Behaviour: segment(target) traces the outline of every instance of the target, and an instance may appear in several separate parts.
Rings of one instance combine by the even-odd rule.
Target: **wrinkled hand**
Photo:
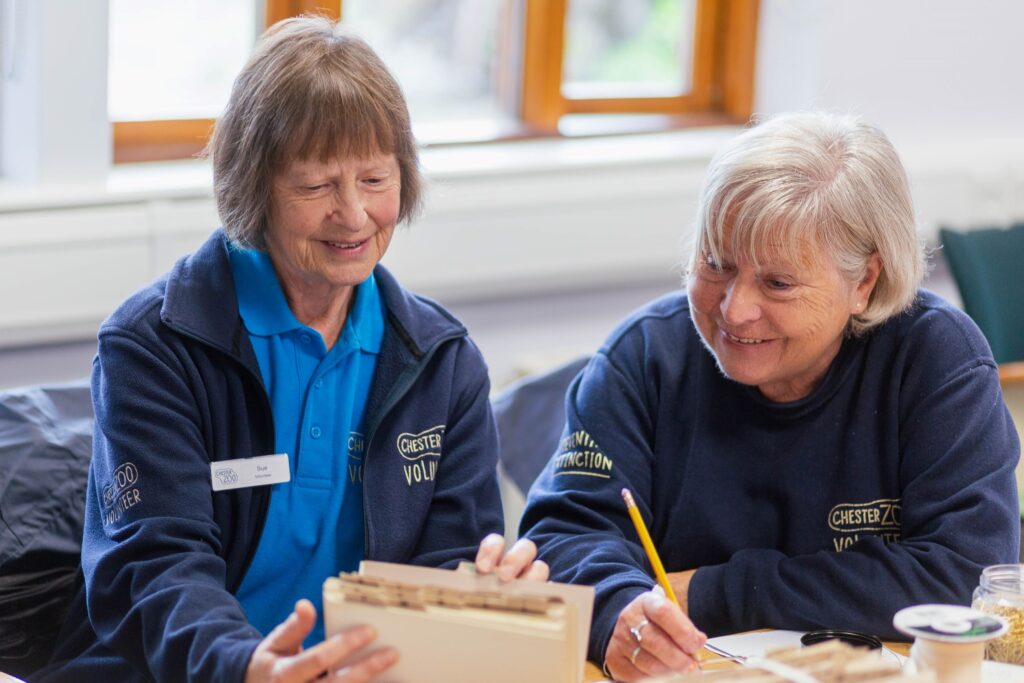
[[[483,539],[479,547],[475,562],[478,573],[484,574],[495,571],[502,582],[518,578],[542,582],[547,580],[549,575],[548,565],[542,561],[536,560],[537,549],[534,543],[527,539],[519,539],[504,556],[505,540],[500,534],[492,533]]]
[[[358,626],[336,635],[306,650],[302,648],[303,639],[311,632],[316,621],[316,610],[308,600],[299,600],[290,616],[260,642],[250,659],[245,678],[245,683],[304,683],[315,680],[319,683],[364,683],[391,666],[399,659],[395,649],[387,648],[368,653],[342,670],[336,670],[340,663],[372,642],[377,635],[370,626]],[[326,677],[318,678],[326,673]]]
[[[698,664],[698,653],[708,637],[697,629],[679,607],[666,598],[660,587],[640,595],[627,605],[619,615],[605,653],[605,665],[616,681],[635,681],[641,678],[671,673],[692,671]]]

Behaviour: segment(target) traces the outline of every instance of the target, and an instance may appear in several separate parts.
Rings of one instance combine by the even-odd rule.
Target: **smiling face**
[[[705,251],[688,277],[688,292],[692,318],[705,344],[714,356],[721,371],[735,381],[757,387],[768,400],[780,402],[797,400],[809,394],[819,383],[838,352],[850,317],[864,308],[878,275],[879,265],[877,254],[870,258],[864,280],[859,283],[848,283],[828,258],[809,249],[799,265],[783,262],[754,263],[745,255],[734,256],[728,249],[718,261]]]
[[[336,298],[347,300],[354,288],[367,279],[388,248],[399,215],[401,183],[399,166],[393,154],[376,153],[364,158],[348,158],[329,161],[301,160],[291,161],[274,179],[271,186],[271,213],[266,237],[267,249],[291,307],[309,305],[315,306]]]

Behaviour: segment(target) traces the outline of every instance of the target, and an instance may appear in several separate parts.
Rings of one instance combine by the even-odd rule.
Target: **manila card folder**
[[[583,678],[594,595],[593,587],[515,580],[500,584],[496,576],[363,560],[359,571],[326,579],[323,589],[325,628],[328,637],[344,629],[361,624],[371,624],[379,634],[375,645],[395,647],[401,655],[397,664],[376,679],[386,683],[426,683],[479,680],[494,683],[580,683]]]

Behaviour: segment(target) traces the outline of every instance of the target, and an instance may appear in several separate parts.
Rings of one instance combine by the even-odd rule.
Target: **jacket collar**
[[[240,332],[245,332],[238,312],[237,297],[228,259],[226,234],[218,228],[197,251],[179,260],[169,274],[160,316],[163,323],[180,332],[236,356],[240,355]]]
[[[374,272],[391,326],[415,357],[420,358],[432,347],[444,338],[467,335],[467,330],[459,321],[433,300],[413,294],[402,288],[392,274],[382,265],[378,264]]]
[[[239,358],[253,356],[246,332],[238,311],[237,296],[229,263],[227,235],[219,228],[196,252],[179,260],[171,270],[161,311],[161,320],[170,327]],[[466,328],[438,304],[427,298],[414,295],[403,289],[385,267],[379,264],[373,271],[386,307],[390,331],[395,332],[408,352],[418,359],[441,340],[466,334]],[[385,347],[394,346],[386,343],[389,332],[385,330]]]

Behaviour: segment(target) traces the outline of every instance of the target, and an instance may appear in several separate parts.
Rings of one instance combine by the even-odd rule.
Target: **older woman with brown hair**
[[[1014,469],[1020,453],[1017,435],[1001,396],[996,365],[983,336],[967,315],[919,286],[925,266],[906,176],[894,148],[879,130],[848,117],[808,113],[781,116],[744,131],[711,162],[698,213],[696,237],[684,291],[653,302],[624,321],[571,385],[566,400],[567,424],[562,446],[532,490],[522,524],[557,580],[591,584],[598,588],[589,655],[622,681],[692,667],[707,634],[716,635],[768,627],[803,630],[833,627],[895,637],[891,618],[900,608],[917,603],[968,603],[983,566],[1017,560],[1019,531]],[[631,489],[664,563],[678,606],[654,589],[646,558],[619,494]]]
[[[216,201],[223,224],[197,252],[180,260],[169,274],[131,297],[102,325],[92,380],[96,425],[82,556],[84,580],[52,664],[32,680],[185,681],[365,681],[389,667],[400,653],[364,649],[375,637],[369,628],[357,628],[325,640],[317,616],[323,580],[368,559],[441,567],[476,557],[477,569],[544,580],[548,572],[526,540],[503,556],[501,508],[496,480],[497,443],[484,361],[462,325],[437,304],[405,291],[380,263],[397,224],[417,212],[422,186],[406,103],[397,84],[371,48],[322,17],[285,20],[269,29],[238,77],[210,145]]]

